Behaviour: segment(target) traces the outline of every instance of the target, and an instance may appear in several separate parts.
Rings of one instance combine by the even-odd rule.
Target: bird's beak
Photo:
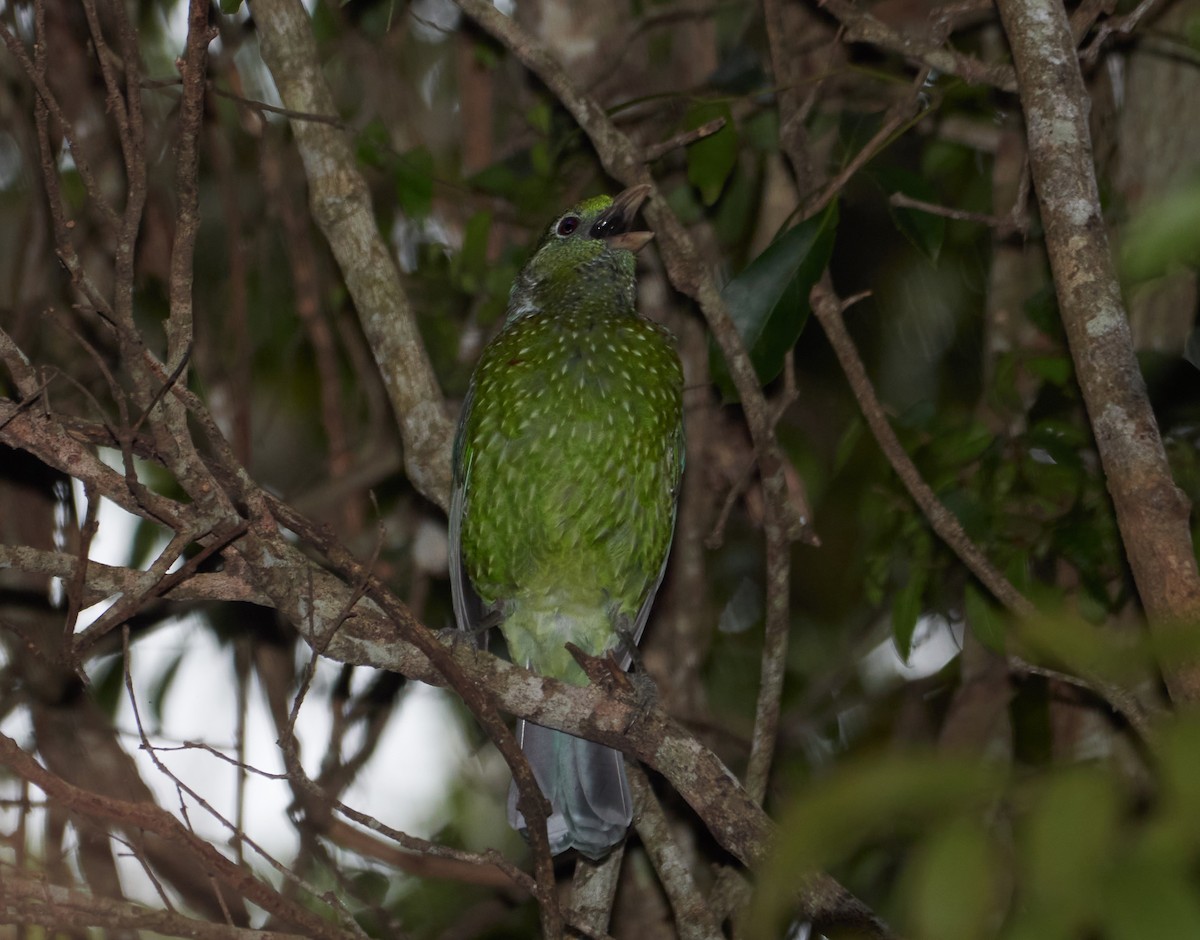
[[[648,196],[652,187],[648,184],[641,184],[626,189],[614,198],[612,205],[603,212],[597,224],[605,231],[604,238],[612,248],[627,250],[636,253],[655,237],[651,231],[631,231],[638,210]]]

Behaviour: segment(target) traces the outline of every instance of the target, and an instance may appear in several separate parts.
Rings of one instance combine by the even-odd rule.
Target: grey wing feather
[[[518,724],[518,738],[540,788],[551,804],[551,814],[547,821],[547,829],[552,855],[573,848],[593,859],[599,859],[624,838],[633,814],[632,800],[621,753],[606,746],[521,720]],[[509,788],[508,819],[513,828],[523,831],[528,827],[517,805],[519,794],[515,783]]]

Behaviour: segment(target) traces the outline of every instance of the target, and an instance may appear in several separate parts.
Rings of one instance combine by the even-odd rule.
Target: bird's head
[[[652,188],[644,184],[627,189],[615,197],[599,196],[582,201],[565,212],[552,223],[514,283],[509,303],[508,323],[536,311],[562,306],[577,310],[582,305],[600,304],[614,313],[633,312],[635,292],[635,254],[653,238],[652,232],[633,230],[633,224],[639,208]]]

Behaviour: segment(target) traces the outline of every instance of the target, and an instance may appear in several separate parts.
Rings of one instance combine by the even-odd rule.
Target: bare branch
[[[821,0],[821,6],[835,17],[845,28],[845,38],[852,42],[864,42],[920,62],[943,73],[955,75],[972,84],[987,84],[1009,92],[1017,90],[1016,78],[1011,67],[1006,65],[989,65],[958,52],[928,35],[914,35],[897,31],[849,0]]]
[[[293,132],[306,168],[313,214],[338,262],[391,399],[404,443],[406,472],[418,491],[445,510],[449,505],[452,425],[445,413],[443,399],[388,247],[379,235],[368,192],[344,132],[336,125],[306,120],[292,120]],[[263,59],[268,64],[284,105],[293,111],[333,116],[335,111],[331,94],[321,71],[307,11],[298,0],[254,0],[250,6],[261,38]]]
[[[670,831],[670,824],[655,796],[644,771],[630,762],[627,769],[636,812],[636,826],[644,848],[651,859],[660,882],[670,901],[679,937],[683,940],[718,940],[723,937],[718,923],[702,894],[695,884],[680,846]]]
[[[217,879],[264,910],[301,929],[309,936],[326,940],[342,940],[348,936],[302,905],[288,901],[250,872],[235,865],[218,852],[210,843],[191,832],[171,814],[151,803],[137,803],[115,799],[75,787],[48,771],[7,736],[0,733],[0,760],[11,772],[35,785],[60,805],[89,817],[157,834],[194,857],[197,865],[207,868]]]
[[[256,930],[228,924],[220,924],[189,917],[167,910],[149,908],[135,903],[110,899],[50,884],[6,869],[0,881],[0,923],[42,926],[56,932],[69,927],[80,929],[103,928],[115,931],[144,930],[160,935],[192,938],[196,940],[298,940],[307,935],[273,930]]]
[[[1200,621],[1200,575],[1189,528],[1189,502],[1172,478],[1157,425],[1135,355],[1101,209],[1088,128],[1088,99],[1066,13],[1054,0],[999,0],[998,5],[1013,53],[1024,110],[1030,162],[1059,303],[1076,374],[1086,404],[1129,563],[1151,626],[1168,631],[1178,624],[1194,631]],[[1178,703],[1200,701],[1200,662],[1162,663],[1171,698]]]

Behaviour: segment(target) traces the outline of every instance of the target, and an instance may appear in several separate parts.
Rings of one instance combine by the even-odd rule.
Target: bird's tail
[[[592,859],[600,859],[624,837],[632,818],[632,800],[621,753],[603,745],[521,720],[518,725],[517,735],[543,793],[551,804],[552,812],[547,826],[551,852],[556,854],[572,847]],[[508,814],[510,824],[523,833],[527,828],[523,816],[517,808],[517,789],[514,781],[509,793]]]

